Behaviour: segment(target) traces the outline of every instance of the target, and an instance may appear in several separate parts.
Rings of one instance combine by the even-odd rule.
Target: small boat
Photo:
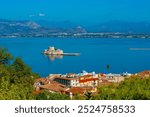
[[[129,50],[150,50],[150,48],[129,48]]]

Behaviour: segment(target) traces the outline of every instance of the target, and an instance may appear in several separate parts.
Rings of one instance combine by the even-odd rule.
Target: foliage
[[[30,68],[26,65],[25,64],[20,58],[13,59],[12,55],[5,50],[7,49],[0,48],[0,82],[0,99],[5,100],[12,100],[10,99],[17,100],[34,99],[35,99],[35,97],[32,93],[33,89],[33,85],[35,78],[39,77],[38,76],[38,75],[32,72]]]
[[[76,95],[75,93],[72,99],[75,100],[86,100],[85,96],[77,93]]]
[[[35,79],[39,77],[38,75],[32,72],[31,68],[26,65],[22,60],[21,58],[11,59],[13,58],[11,54],[6,51],[6,49],[0,48],[0,99],[3,100],[36,100],[34,99],[41,100],[63,100],[68,99],[70,98],[66,95],[55,93],[53,94],[49,92],[45,91],[37,95],[33,94],[33,86]]]
[[[86,100],[91,100],[92,98],[92,93],[88,91],[85,93]]]
[[[0,64],[5,64],[5,65],[9,63],[12,58],[13,58],[10,53],[6,52],[7,50],[4,48],[0,48]]]
[[[37,95],[36,98],[38,100],[69,100],[70,99],[69,96],[68,96],[64,94],[55,93],[51,93],[47,91],[43,91],[43,92]]]
[[[133,76],[135,77],[131,77],[127,79],[123,82],[118,85],[101,86],[98,89],[98,93],[97,95],[92,97],[93,99],[102,100],[150,100],[150,78],[146,78],[142,79],[137,76]]]
[[[108,70],[110,69],[110,65],[108,63],[106,66],[107,71]]]

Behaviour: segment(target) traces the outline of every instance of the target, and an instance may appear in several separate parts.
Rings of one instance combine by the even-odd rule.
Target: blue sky
[[[80,22],[91,22],[93,23],[106,21],[115,20],[136,21],[134,22],[141,21],[146,21],[150,22],[150,0],[0,0],[0,18],[3,19],[14,19],[21,20],[25,19],[36,20],[42,19],[43,20],[65,21]]]

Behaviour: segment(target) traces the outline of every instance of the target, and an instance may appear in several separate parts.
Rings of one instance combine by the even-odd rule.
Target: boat
[[[129,50],[150,50],[150,48],[129,48]]]

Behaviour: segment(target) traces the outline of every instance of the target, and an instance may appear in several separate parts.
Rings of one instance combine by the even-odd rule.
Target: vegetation
[[[109,63],[107,66],[106,64],[106,68],[109,72],[110,67]]]
[[[36,96],[36,100],[68,100],[71,98],[67,95],[66,95],[58,93],[51,93],[47,91],[44,91],[42,92]]]
[[[9,54],[11,53],[6,52],[6,49],[2,48],[0,48],[0,64],[4,64],[5,65],[9,63],[12,58],[13,57]]]
[[[73,98],[75,100],[150,100],[150,77],[140,78],[139,76],[135,75],[134,75],[129,78],[125,79],[126,80],[120,83],[111,83],[113,84],[99,86],[96,93],[94,94],[90,94],[92,93],[88,92],[83,95],[76,94]]]
[[[150,78],[146,78],[142,79],[138,77],[140,76],[133,76],[127,79],[123,82],[119,84],[114,84],[106,86],[100,86],[98,89],[98,93],[97,95],[92,97],[92,99],[103,100],[150,100]]]
[[[32,72],[31,68],[26,65],[20,58],[13,59],[12,55],[9,53],[8,53],[6,49],[0,48],[0,100],[33,100],[37,99],[41,100],[52,99],[69,99],[66,95],[56,94],[51,94],[47,92],[43,92],[43,93],[35,95],[34,93],[33,95],[33,86],[35,79],[39,77],[38,75]]]
[[[35,97],[32,93],[33,89],[33,85],[35,78],[39,77],[38,76],[37,74],[33,73],[32,73],[31,69],[27,66],[25,64],[20,58],[13,59],[12,55],[9,53],[8,53],[6,49],[0,48],[0,99],[8,100],[12,99],[16,100],[25,99],[34,99]]]

